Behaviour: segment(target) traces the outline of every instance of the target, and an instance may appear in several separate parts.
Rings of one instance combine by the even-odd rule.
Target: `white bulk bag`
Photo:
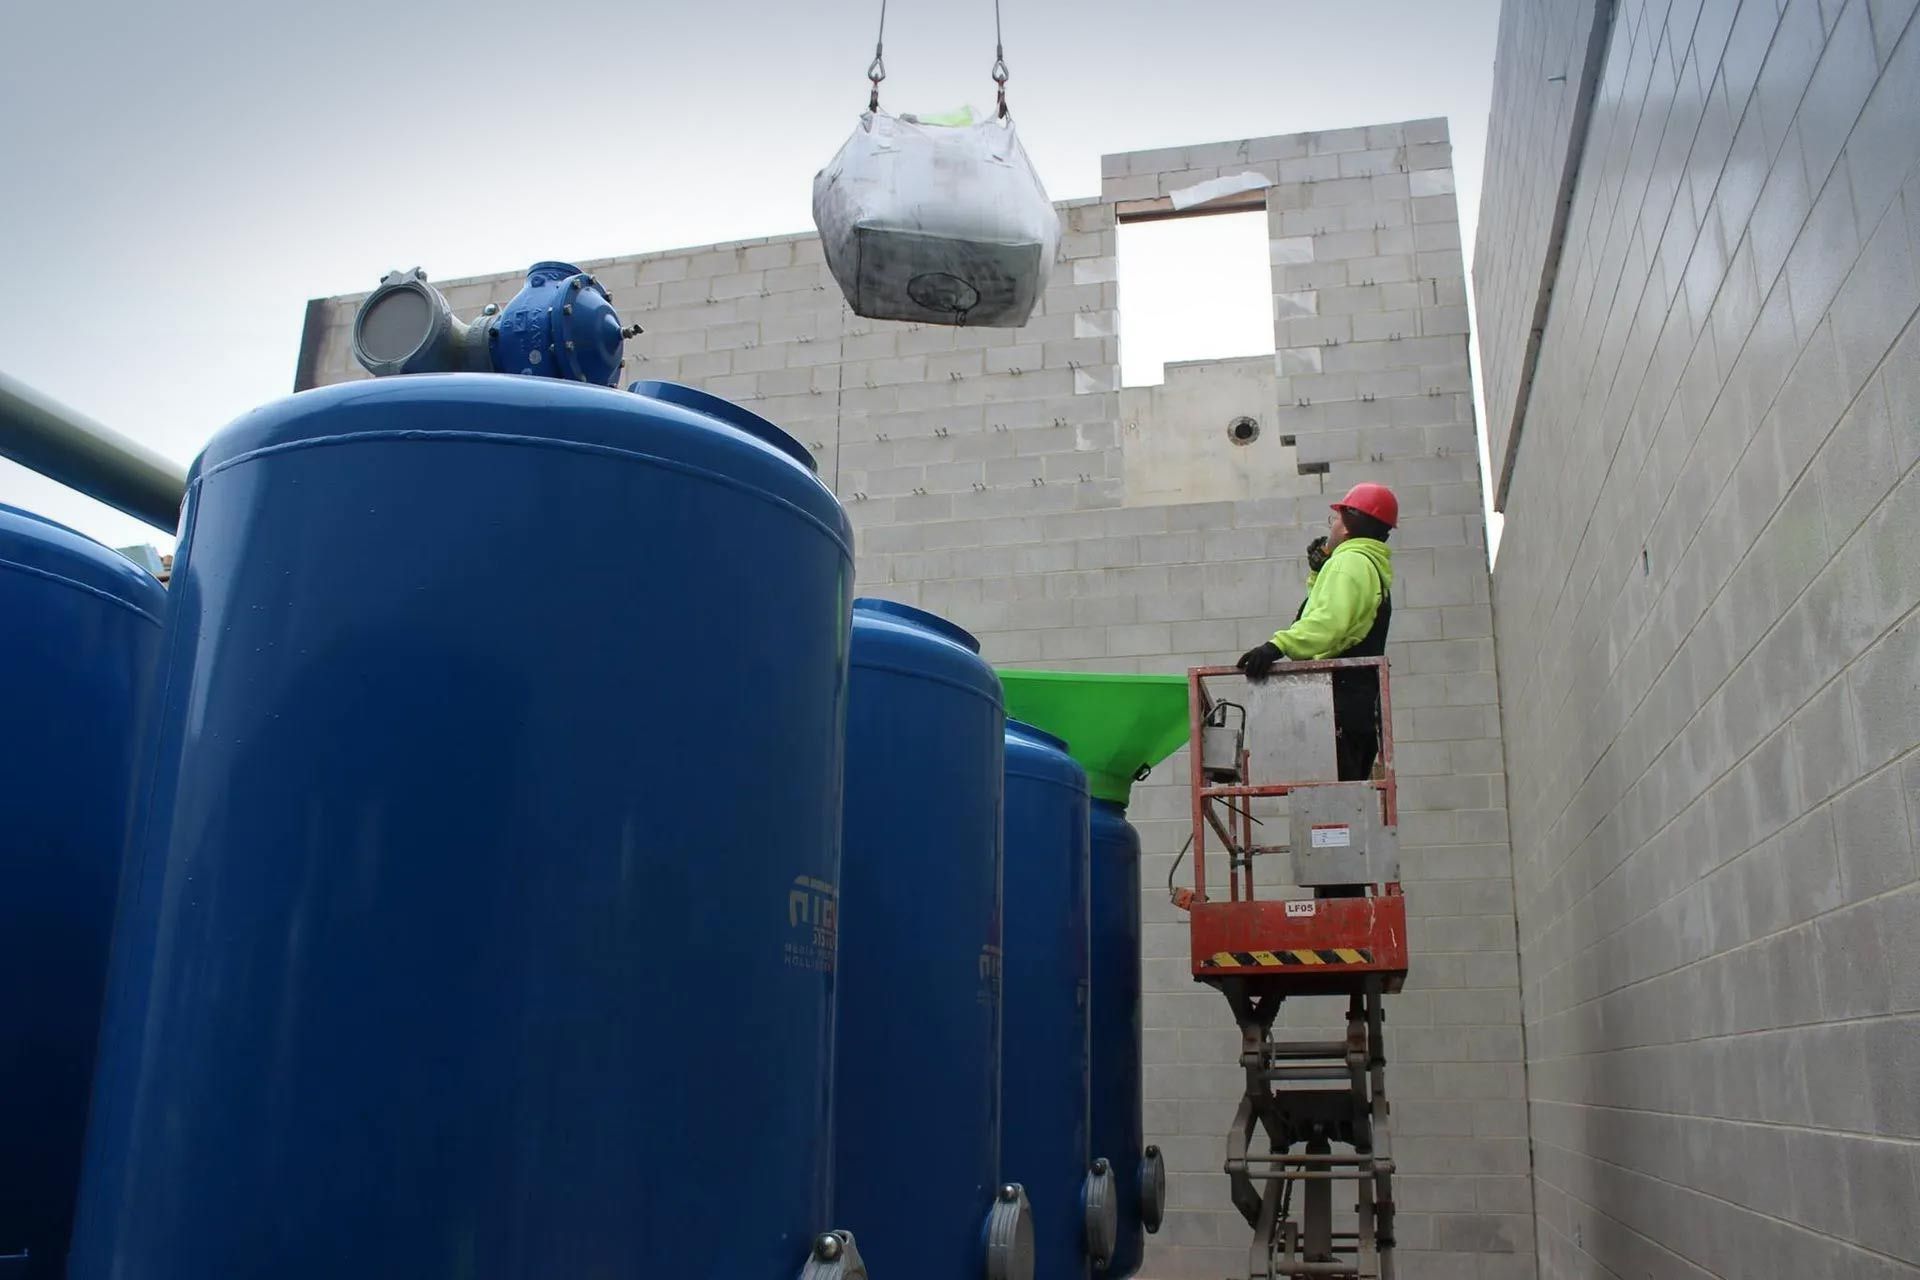
[[[852,310],[863,317],[951,325],[1018,327],[1027,321],[1050,274],[1060,235],[1059,219],[1017,138],[1011,117],[947,125],[868,111],[841,150],[814,180],[813,211],[828,263]]]

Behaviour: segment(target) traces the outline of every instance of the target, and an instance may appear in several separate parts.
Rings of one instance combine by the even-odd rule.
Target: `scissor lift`
[[[1192,974],[1225,994],[1240,1029],[1245,1091],[1228,1138],[1226,1164],[1233,1201],[1255,1231],[1249,1258],[1249,1280],[1337,1277],[1393,1280],[1392,1134],[1382,1038],[1383,995],[1400,990],[1408,971],[1405,901],[1398,880],[1397,818],[1387,666],[1381,657],[1284,664],[1269,680],[1320,680],[1342,668],[1377,667],[1381,714],[1379,762],[1368,782],[1343,783],[1258,777],[1243,704],[1226,696],[1246,681],[1235,668],[1196,668],[1190,672],[1193,886],[1174,898],[1191,913]],[[1284,1000],[1303,997],[1346,997],[1346,1034],[1340,1040],[1275,1040],[1273,1026]],[[1289,796],[1288,845],[1263,844],[1255,803]],[[1225,850],[1228,872],[1227,896],[1217,901],[1208,895],[1205,864],[1211,834]],[[1259,858],[1285,854],[1292,865],[1275,877],[1267,898],[1257,897],[1254,872]],[[1355,1229],[1335,1231],[1334,1188],[1354,1190]],[[1267,1152],[1249,1150],[1256,1131],[1265,1133]],[[1291,883],[1294,897],[1276,892]]]

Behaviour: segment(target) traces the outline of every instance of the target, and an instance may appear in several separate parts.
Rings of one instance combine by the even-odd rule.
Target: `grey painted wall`
[[[1466,341],[1465,291],[1445,122],[1420,121],[1107,157],[1102,199],[1065,204],[1061,254],[1038,314],[1018,332],[861,321],[847,314],[811,234],[586,263],[648,332],[630,344],[629,376],[689,381],[753,407],[809,444],[858,525],[858,590],[936,609],[976,632],[995,662],[1082,670],[1167,671],[1231,660],[1291,616],[1303,591],[1305,543],[1324,528],[1328,500],[1359,479],[1386,480],[1401,496],[1391,665],[1415,976],[1390,1007],[1404,1275],[1422,1280],[1510,1280],[1533,1275],[1532,1219],[1506,807]],[[1275,494],[1219,502],[1129,494],[1119,398],[1115,204],[1248,168],[1268,175],[1278,350],[1256,450],[1279,452],[1294,434],[1300,460],[1329,470]],[[1136,790],[1132,816],[1144,835],[1147,1128],[1172,1170],[1172,1214],[1148,1253],[1149,1280],[1245,1276],[1249,1229],[1231,1208],[1220,1162],[1240,1083],[1237,1034],[1224,1000],[1190,981],[1185,917],[1170,906],[1163,886],[1188,828],[1183,764],[1177,759]],[[357,296],[322,307],[321,381],[355,377],[345,339]],[[514,293],[517,275],[447,285],[463,316]],[[1224,419],[1202,446],[1226,454]]]
[[[1514,462],[1494,597],[1500,684],[1510,768],[1542,1276],[1913,1276],[1920,1261],[1920,893],[1913,854],[1920,814],[1920,328],[1920,36],[1909,0],[1623,0],[1613,22],[1592,129],[1577,168],[1567,243]],[[1532,244],[1544,209],[1524,191],[1553,158],[1505,115],[1550,115],[1565,90],[1537,73],[1557,60],[1541,43],[1577,26],[1581,0],[1509,1],[1502,35],[1478,274],[1486,367],[1510,361],[1517,321],[1537,305],[1524,276],[1491,260],[1501,244]]]

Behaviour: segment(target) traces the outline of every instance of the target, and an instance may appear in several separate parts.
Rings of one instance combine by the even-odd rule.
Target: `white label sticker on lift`
[[[1290,918],[1295,917],[1312,917],[1316,910],[1316,904],[1314,900],[1309,899],[1305,900],[1290,900],[1285,903],[1285,915]]]
[[[1312,828],[1311,839],[1312,847],[1317,848],[1351,847],[1351,828],[1347,825],[1317,825]]]

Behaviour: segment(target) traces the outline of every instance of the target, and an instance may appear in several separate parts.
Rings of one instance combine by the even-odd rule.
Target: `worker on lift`
[[[1386,542],[1399,517],[1396,495],[1383,484],[1358,483],[1331,509],[1328,534],[1309,545],[1308,595],[1292,624],[1241,657],[1237,665],[1252,683],[1261,683],[1281,659],[1310,660],[1384,655],[1391,617],[1392,556]],[[1332,679],[1339,781],[1362,781],[1371,776],[1380,740],[1379,680],[1376,668],[1336,671]]]

